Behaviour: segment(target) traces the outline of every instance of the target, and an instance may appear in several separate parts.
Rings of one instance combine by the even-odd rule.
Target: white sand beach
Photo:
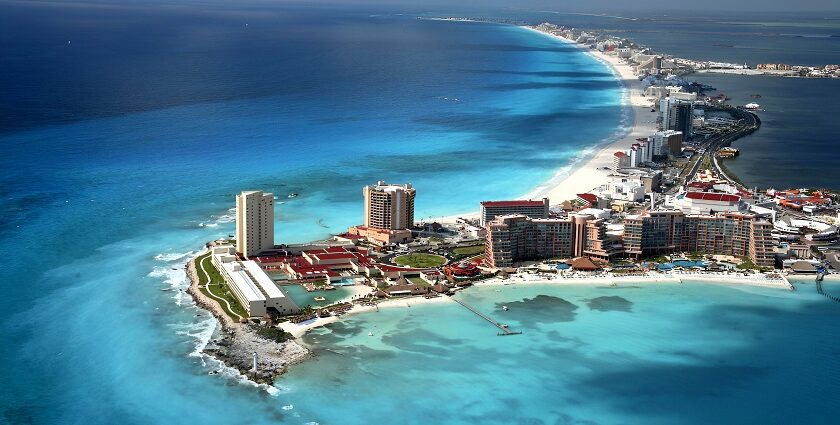
[[[790,290],[792,286],[783,275],[780,279],[770,278],[763,274],[751,274],[746,276],[742,273],[716,273],[674,272],[666,273],[649,272],[642,274],[635,274],[631,276],[617,275],[606,273],[597,275],[579,274],[535,274],[527,273],[515,274],[505,279],[495,278],[477,282],[475,286],[499,286],[521,284],[591,285],[645,284],[701,282],[737,286],[741,285],[783,289]]]
[[[631,114],[629,126],[626,132],[607,145],[601,147],[595,155],[570,167],[569,171],[561,171],[551,179],[524,196],[523,198],[537,198],[548,197],[553,205],[569,199],[574,199],[578,193],[584,193],[606,183],[610,170],[598,170],[604,167],[612,168],[615,151],[628,149],[639,138],[648,136],[656,130],[656,113],[650,111],[654,100],[644,97],[644,86],[635,74],[634,69],[616,56],[609,55],[593,50],[567,39],[542,32],[530,27],[522,27],[527,29],[578,47],[591,56],[610,67],[623,84],[625,91],[623,102]]]
[[[566,200],[575,199],[578,193],[585,193],[606,183],[612,167],[615,152],[627,150],[639,138],[646,137],[657,130],[656,113],[650,111],[654,100],[644,97],[644,86],[634,73],[634,69],[619,58],[590,49],[565,38],[548,34],[531,27],[521,27],[547,37],[551,37],[568,44],[575,46],[611,68],[614,74],[621,82],[625,89],[623,101],[629,115],[625,124],[629,127],[608,144],[599,147],[598,151],[593,155],[581,158],[559,170],[553,177],[522,196],[518,199],[536,199],[548,197],[552,205],[558,204]],[[478,210],[470,213],[443,217],[435,217],[428,220],[444,223],[453,223],[458,218],[478,218]],[[602,169],[606,167],[610,170]]]
[[[444,296],[440,296],[432,298],[417,297],[393,298],[377,302],[376,305],[354,305],[344,316],[378,311],[379,309],[396,308],[409,308],[415,305],[449,303],[454,302],[448,297]],[[323,318],[316,318],[302,323],[296,324],[289,322],[280,323],[279,327],[297,338],[303,335],[310,330],[338,321],[341,317],[333,316]]]

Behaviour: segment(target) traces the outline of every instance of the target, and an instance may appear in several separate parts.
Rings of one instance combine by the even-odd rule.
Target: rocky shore
[[[237,370],[244,376],[256,383],[271,385],[276,378],[286,371],[289,366],[307,359],[311,354],[308,350],[293,340],[278,342],[264,338],[256,333],[257,325],[238,323],[225,314],[217,302],[205,295],[199,288],[199,281],[194,259],[187,262],[187,274],[191,283],[187,291],[198,306],[210,312],[218,321],[221,327],[220,336],[212,341],[203,351],[209,355],[221,361],[227,366]],[[253,353],[257,353],[257,370],[253,369]]]

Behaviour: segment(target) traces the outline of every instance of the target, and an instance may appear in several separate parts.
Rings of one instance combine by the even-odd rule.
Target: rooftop
[[[741,198],[739,196],[727,194],[720,193],[704,192],[688,192],[684,195],[690,199],[701,200],[714,201],[734,203],[735,202],[739,202]]]
[[[507,200],[505,201],[482,201],[481,205],[485,207],[541,207],[545,205],[545,200]]]

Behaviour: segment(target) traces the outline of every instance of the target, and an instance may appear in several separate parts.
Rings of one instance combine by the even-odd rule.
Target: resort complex
[[[540,281],[555,283],[587,282],[613,286],[620,282],[681,282],[685,279],[794,289],[787,276],[811,273],[819,283],[827,275],[840,271],[840,194],[808,189],[766,190],[745,187],[726,167],[724,162],[740,155],[732,142],[759,129],[761,122],[751,106],[731,107],[721,97],[704,95],[704,87],[685,81],[678,72],[686,66],[675,59],[654,55],[623,40],[544,24],[530,28],[593,51],[630,81],[628,91],[635,121],[632,131],[606,147],[557,186],[517,199],[492,199],[463,207],[476,213],[417,221],[414,207],[425,200],[412,183],[388,183],[382,180],[361,188],[359,224],[320,240],[306,243],[275,243],[275,206],[273,193],[244,190],[235,199],[236,234],[208,243],[208,252],[189,265],[197,289],[190,292],[231,330],[249,335],[253,326],[284,340],[353,312],[371,311],[393,303],[454,301],[493,326],[501,336],[521,334],[454,296],[471,285],[502,285]],[[242,360],[247,352],[240,350],[235,366],[243,370]]]

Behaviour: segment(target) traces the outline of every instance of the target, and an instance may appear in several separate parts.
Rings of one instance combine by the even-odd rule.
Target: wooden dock
[[[458,303],[473,313],[485,320],[489,322],[501,330],[497,335],[502,336],[517,335],[522,333],[522,332],[510,330],[507,325],[501,323],[496,321],[469,305],[453,297],[451,299]]]

